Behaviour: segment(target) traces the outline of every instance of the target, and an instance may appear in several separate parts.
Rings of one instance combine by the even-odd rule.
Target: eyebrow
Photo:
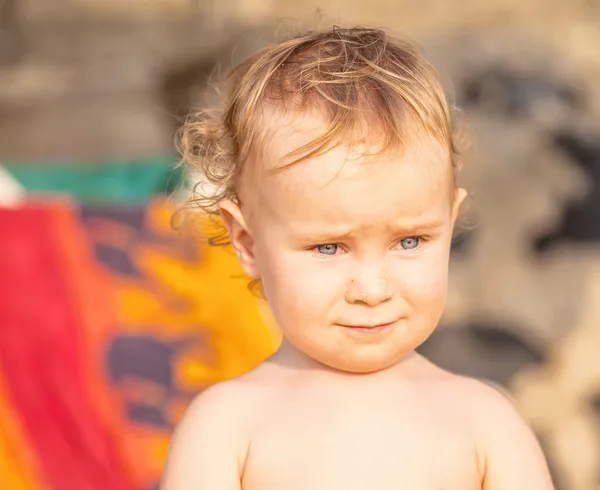
[[[294,234],[297,239],[304,241],[319,243],[342,241],[355,235],[355,231],[351,229],[343,231],[339,228],[336,230],[332,229],[331,231],[324,230],[295,230]],[[392,223],[386,226],[386,230],[392,234],[408,236],[412,234],[418,234],[424,232],[437,230],[443,226],[445,222],[438,220],[424,221],[412,223]]]
[[[323,243],[327,243],[341,241],[347,239],[353,235],[352,231],[348,232],[339,232],[322,230],[316,231],[307,230],[305,231],[297,231],[293,233],[295,239],[305,242]]]
[[[441,228],[444,224],[444,221],[438,220],[431,220],[427,221],[417,221],[413,223],[393,223],[388,226],[388,229],[396,233],[403,233],[419,231],[429,231]]]

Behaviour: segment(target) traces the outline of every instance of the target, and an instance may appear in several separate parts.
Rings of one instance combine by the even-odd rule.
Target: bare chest
[[[268,414],[254,433],[244,471],[243,490],[480,490],[480,481],[474,443],[464,427],[439,413],[439,409],[429,412],[416,406],[401,408],[358,401],[353,406],[319,407],[303,404]]]

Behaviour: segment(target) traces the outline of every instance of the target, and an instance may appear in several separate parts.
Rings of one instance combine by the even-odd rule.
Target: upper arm
[[[160,490],[239,490],[243,460],[247,440],[240,419],[239,408],[242,404],[236,395],[236,391],[228,386],[215,385],[204,392],[193,401],[174,433],[163,474]]]
[[[483,490],[515,490],[519,489],[536,490],[550,490],[554,488],[542,450],[533,432],[520,416],[515,408],[507,398],[492,388],[485,387],[481,402],[477,404],[480,412],[478,417],[480,425],[477,432],[481,435],[482,450],[484,454],[485,468]]]

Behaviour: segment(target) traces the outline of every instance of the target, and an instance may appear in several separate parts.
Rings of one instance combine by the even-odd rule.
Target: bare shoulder
[[[502,388],[480,380],[450,372],[425,359],[424,360],[420,381],[426,380],[425,385],[429,386],[431,395],[446,407],[456,409],[458,413],[467,413],[470,420],[472,416],[478,416],[484,414],[489,410],[502,410],[515,411],[508,391],[504,392]]]
[[[173,436],[173,443],[183,440],[197,441],[202,439],[195,437],[196,432],[204,432],[208,429],[206,426],[226,432],[230,432],[236,436],[242,436],[241,430],[251,419],[252,409],[258,398],[256,392],[247,380],[241,378],[221,382],[209,387],[196,396],[188,407]],[[221,436],[227,435],[221,432]]]
[[[476,432],[483,440],[494,439],[499,436],[511,433],[510,437],[517,437],[530,439],[534,438],[533,433],[519,413],[511,398],[509,393],[502,388],[482,381],[462,376],[452,375],[452,391],[456,402],[462,411],[466,413]]]
[[[207,490],[239,490],[241,477],[250,440],[250,430],[260,410],[262,385],[260,378],[252,374],[213,385],[202,392],[192,401],[174,432],[162,478],[161,490],[190,490],[200,488]]]
[[[454,401],[461,409],[469,412],[470,416],[481,417],[484,419],[491,414],[503,416],[518,416],[516,409],[510,397],[509,393],[499,386],[495,386],[491,383],[468,377],[445,372],[443,380],[446,387],[446,395],[451,396]],[[496,413],[498,411],[503,413]]]
[[[452,393],[455,405],[466,416],[476,444],[478,454],[483,464],[483,489],[488,490],[499,490],[519,488],[525,488],[533,490],[551,490],[553,487],[545,459],[537,439],[532,430],[521,416],[508,394],[491,385],[474,379],[448,374],[447,381],[448,392]]]

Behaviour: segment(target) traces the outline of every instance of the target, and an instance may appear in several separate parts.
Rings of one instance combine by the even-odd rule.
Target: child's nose
[[[355,269],[348,286],[346,296],[346,301],[350,303],[362,303],[371,306],[375,306],[392,298],[392,289],[384,269],[381,265],[373,264],[367,265],[363,264]]]

